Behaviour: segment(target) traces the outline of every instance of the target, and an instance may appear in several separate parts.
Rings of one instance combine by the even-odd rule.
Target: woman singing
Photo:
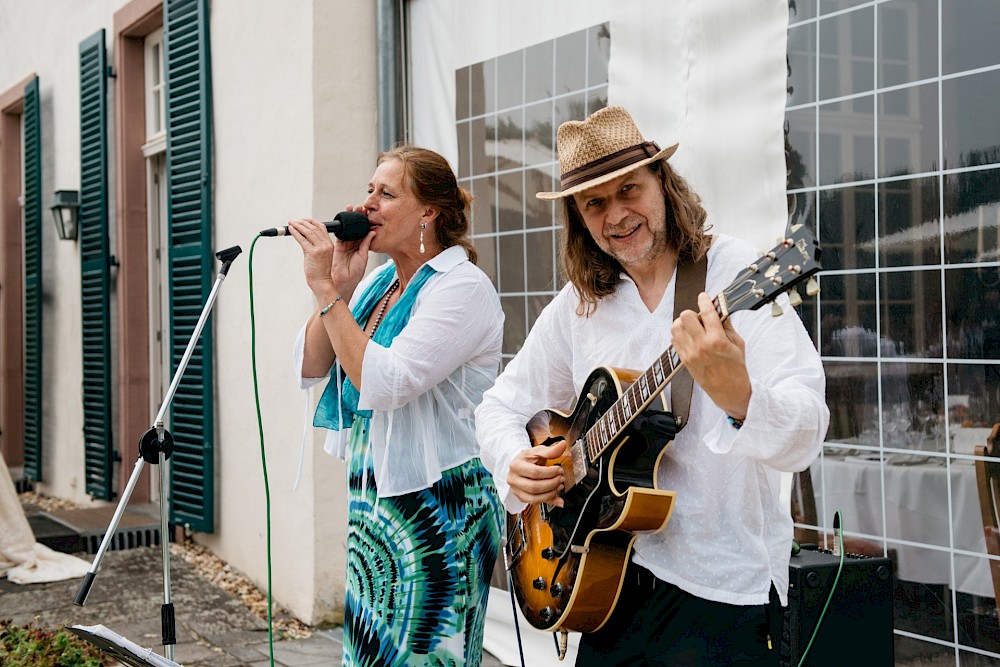
[[[501,509],[492,479],[480,462],[474,427],[474,410],[496,377],[501,351],[503,316],[497,293],[486,275],[475,266],[476,252],[468,237],[467,209],[472,197],[459,185],[446,159],[431,150],[405,146],[380,154],[363,206],[350,208],[366,213],[372,228],[361,241],[332,240],[324,224],[311,219],[290,220],[288,228],[303,249],[305,278],[320,306],[307,322],[296,345],[296,362],[304,388],[330,376],[313,423],[329,429],[326,450],[344,459],[348,467],[348,558],[344,629],[344,665],[480,665],[489,581],[499,550]],[[363,278],[369,251],[384,253],[390,260]]]

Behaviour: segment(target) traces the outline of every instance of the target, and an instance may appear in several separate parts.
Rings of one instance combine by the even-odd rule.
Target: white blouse
[[[387,348],[369,340],[362,363],[359,409],[373,411],[370,423],[370,446],[379,498],[395,496],[427,488],[441,478],[441,472],[479,456],[474,427],[474,412],[484,393],[495,380],[500,360],[504,317],[496,291],[486,274],[470,262],[463,247],[453,245],[426,262],[436,271],[417,294],[409,321]],[[304,325],[293,348],[293,363],[300,387],[306,390],[327,378],[334,382],[336,375],[317,378],[302,377],[305,331]],[[328,432],[324,450],[344,460],[349,429]],[[350,302],[352,306],[377,274],[378,268],[363,279]]]
[[[782,297],[786,315],[772,319],[769,307],[733,313],[731,322],[746,342],[746,361],[753,389],[744,425],[739,431],[729,425],[724,412],[695,384],[691,400],[689,422],[665,451],[658,469],[658,488],[677,492],[673,515],[663,531],[638,536],[634,559],[660,578],[704,599],[742,605],[767,603],[772,580],[785,601],[793,524],[787,507],[779,502],[780,472],[804,470],[818,453],[830,418],[824,397],[825,376],[818,354],[798,317]],[[518,512],[526,506],[514,496],[506,480],[512,457],[530,445],[525,429],[527,419],[544,408],[570,413],[590,372],[598,365],[644,371],[669,347],[674,308],[673,282],[653,313],[646,308],[634,283],[625,275],[616,291],[602,299],[590,319],[576,316],[578,298],[568,284],[542,312],[518,355],[507,366],[477,411],[477,429],[484,465],[491,471],[501,497],[510,512]],[[714,296],[722,292],[757,255],[749,244],[720,234],[710,249],[705,291]]]

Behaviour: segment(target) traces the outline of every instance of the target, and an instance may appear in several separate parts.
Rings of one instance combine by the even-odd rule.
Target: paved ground
[[[74,605],[81,580],[19,586],[0,578],[0,615],[21,625],[33,620],[48,627],[101,624],[133,642],[163,655],[160,609],[163,599],[161,550],[157,547],[142,547],[106,553],[85,607]],[[271,664],[266,623],[250,612],[237,598],[209,582],[192,566],[178,558],[171,558],[171,595],[175,610],[177,644],[173,660],[189,667],[265,667]],[[274,666],[279,667],[304,667],[341,664],[341,647],[338,630],[317,632],[308,638],[274,642]],[[501,663],[488,654],[484,654],[483,667],[498,667]]]

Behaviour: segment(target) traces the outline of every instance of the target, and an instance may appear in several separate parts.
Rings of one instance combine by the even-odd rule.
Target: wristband
[[[726,417],[728,422],[734,429],[739,430],[742,426],[745,420],[741,419],[736,419],[731,416],[727,415]]]

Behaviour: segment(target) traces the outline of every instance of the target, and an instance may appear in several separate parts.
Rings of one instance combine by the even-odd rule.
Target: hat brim
[[[536,198],[544,200],[554,200],[567,197],[605,183],[653,162],[671,157],[680,145],[676,143],[661,150],[653,156],[628,165],[616,170],[589,180],[562,191],[552,192],[536,192]]]

